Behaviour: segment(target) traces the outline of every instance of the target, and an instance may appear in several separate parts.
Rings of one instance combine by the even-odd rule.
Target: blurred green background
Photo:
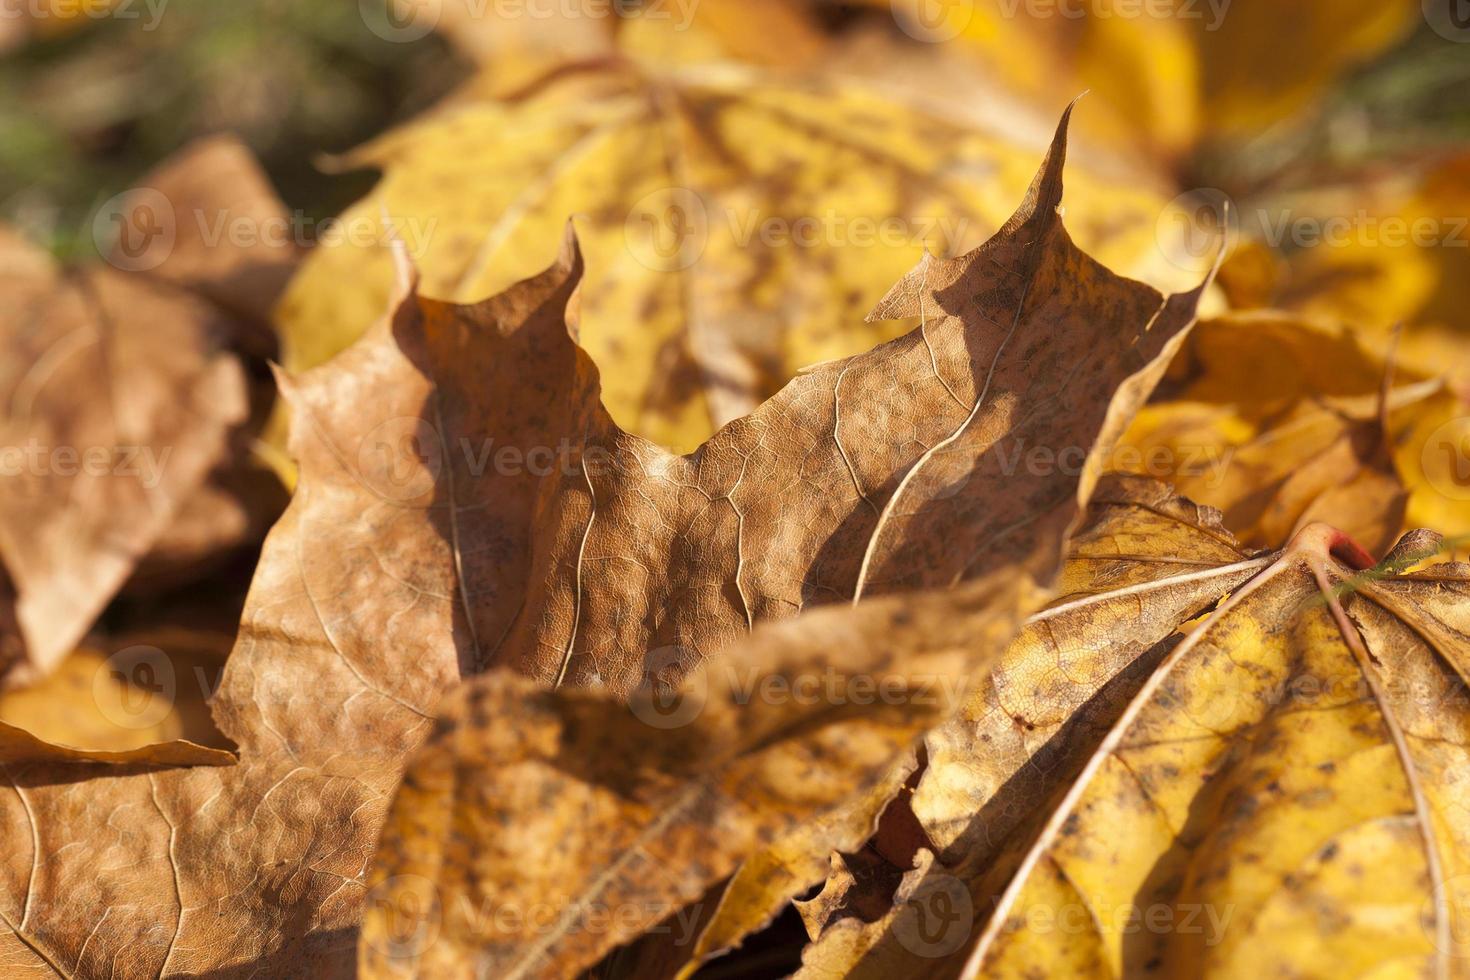
[[[473,69],[435,33],[411,43],[390,43],[366,28],[358,3],[344,0],[171,0],[152,30],[143,0],[135,0],[139,18],[83,17],[30,36],[15,15],[41,0],[0,1],[0,77],[0,217],[64,258],[83,258],[95,248],[86,230],[91,210],[195,137],[224,130],[239,134],[258,154],[288,205],[317,220],[335,214],[373,185],[371,172],[328,176],[318,166],[322,156],[348,149],[433,104]],[[1462,45],[1447,45],[1426,26],[1377,62],[1360,70],[1332,92],[1308,124],[1190,161],[1186,184],[1206,184],[1234,191],[1322,179],[1371,163],[1388,163],[1470,138],[1470,58]],[[825,20],[835,29],[881,13],[832,3]]]
[[[171,0],[153,30],[141,1],[138,19],[80,18],[47,36],[14,40],[0,66],[0,216],[63,258],[81,258],[95,250],[87,225],[90,211],[195,137],[225,131],[236,133],[255,150],[289,207],[318,219],[333,215],[373,185],[373,174],[326,176],[317,166],[321,155],[347,150],[432,104],[470,70],[437,34],[412,43],[390,43],[365,28],[357,3],[338,0]]]

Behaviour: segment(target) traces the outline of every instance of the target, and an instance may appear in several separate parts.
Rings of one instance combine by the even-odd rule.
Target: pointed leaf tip
[[[579,239],[576,230],[574,217],[569,217],[565,223],[562,243],[558,253],[556,263],[558,267],[568,270],[574,277],[580,277],[583,269],[583,257]]]

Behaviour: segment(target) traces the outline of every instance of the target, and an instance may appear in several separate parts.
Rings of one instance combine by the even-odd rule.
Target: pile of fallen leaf
[[[707,0],[676,33],[652,16],[484,23],[448,2],[437,25],[485,64],[468,88],[427,116],[334,164],[378,166],[384,179],[342,222],[379,233],[313,244],[228,232],[292,220],[245,149],[224,137],[186,149],[115,204],[116,241],[102,261],[65,268],[15,233],[0,237],[0,975],[7,977],[768,977],[1470,976],[1470,563],[1470,351],[1466,251],[1359,246],[1285,253],[1224,227],[1200,250],[1177,165],[1189,152],[1283,120],[1349,66],[1392,44],[1420,4],[1367,2],[1351,36],[1292,35],[1262,2],[1241,0],[1219,39],[1182,20],[1149,22],[1155,59],[1129,59],[1117,24],[971,20],[917,48],[816,4]],[[1447,217],[1466,204],[1467,155],[1292,196],[1290,209]],[[918,230],[901,246],[857,242],[852,221],[899,217]],[[760,231],[764,219],[825,219],[828,238],[812,247]],[[1036,110],[1091,84],[1099,90],[1043,130]]]

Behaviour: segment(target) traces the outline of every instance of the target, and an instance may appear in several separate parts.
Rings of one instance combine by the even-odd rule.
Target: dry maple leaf
[[[133,234],[133,255],[128,255],[121,235],[109,254],[113,263],[204,298],[219,310],[229,346],[243,355],[263,359],[275,356],[277,345],[271,320],[273,309],[297,267],[302,251],[291,230],[293,221],[248,148],[230,136],[200,139],[147,175],[118,202],[117,210],[133,232],[155,228],[162,234],[152,242]],[[236,430],[234,443],[204,484],[185,498],[129,582],[130,590],[153,589],[196,578],[201,571],[243,543],[260,541],[285,504],[268,470],[254,458],[261,422],[276,392],[252,386],[252,422]]]
[[[345,511],[396,536],[413,532],[452,554],[436,562],[429,595],[453,595],[456,578],[472,598],[454,604],[462,660],[471,670],[503,665],[548,683],[598,684],[627,695],[653,670],[667,670],[669,681],[761,620],[794,614],[807,606],[902,588],[949,584],[1028,557],[1033,535],[1061,536],[1072,517],[1074,480],[1101,432],[1106,440],[1153,376],[1129,382],[1181,338],[1199,292],[1169,298],[1110,274],[1069,243],[1058,214],[1066,120],[1023,207],[989,244],[957,260],[927,260],[890,291],[873,318],[921,317],[921,327],[867,354],[810,368],[752,414],[721,430],[694,455],[676,456],[618,428],[602,405],[597,369],[568,334],[566,309],[581,280],[581,258],[573,242],[553,269],[479,306],[462,307],[413,296],[399,304],[391,334],[385,325],[341,360],[334,404],[301,403],[303,425],[353,424],[360,443],[343,448],[358,487],[354,497],[302,495],[324,524]],[[1016,452],[1046,446],[1059,460],[1047,468],[1019,464]],[[366,382],[382,393],[366,413],[348,386]],[[445,610],[426,604],[414,613],[446,629]],[[1108,404],[1122,388],[1117,415]]]
[[[548,689],[502,671],[478,679],[454,696],[435,735],[412,765],[385,825],[359,955],[363,977],[568,977],[668,918],[698,918],[700,897],[748,855],[806,821],[836,819],[811,841],[818,850],[863,838],[877,811],[870,805],[860,821],[846,815],[848,799],[893,793],[891,765],[914,737],[952,712],[969,673],[983,670],[984,652],[1005,644],[1030,598],[1019,580],[1003,571],[946,593],[906,596],[820,610],[761,628],[729,651],[728,668],[698,673],[677,697],[635,699],[631,707],[603,692]]]
[[[141,560],[171,533],[176,513],[209,503],[205,478],[232,458],[231,432],[247,414],[245,383],[238,361],[224,349],[262,338],[272,290],[280,290],[295,261],[292,249],[208,237],[222,222],[284,220],[282,208],[247,152],[230,139],[202,141],[164,164],[100,220],[116,218],[120,238],[107,264],[67,270],[8,232],[3,239],[4,300],[0,300],[0,327],[9,366],[0,376],[0,435],[5,475],[0,484],[0,556],[8,594],[0,671],[12,684],[45,673],[70,651]]]
[[[1019,602],[1009,585],[1050,581],[1060,544],[1107,448],[1182,336],[1200,294],[1168,298],[1107,273],[1068,241],[1058,215],[1066,119],[1023,207],[990,243],[958,260],[926,260],[892,290],[873,316],[920,316],[919,328],[871,352],[805,372],[752,415],[724,429],[692,457],[676,457],[617,429],[596,403],[595,372],[565,336],[561,314],[575,282],[575,253],[550,274],[477,309],[420,301],[399,314],[398,340],[436,382],[411,384],[388,367],[389,337],[368,337],[346,356],[364,359],[356,373],[431,404],[428,446],[484,445],[492,433],[516,433],[512,446],[572,442],[582,463],[550,481],[501,472],[474,480],[448,448],[430,458],[438,482],[413,491],[418,505],[445,509],[445,537],[484,543],[459,554],[460,583],[472,594],[467,661],[512,669],[548,684],[597,687],[600,694],[527,699],[524,684],[497,677],[467,693],[406,784],[385,841],[377,880],[387,893],[363,952],[365,970],[463,972],[481,958],[506,975],[561,975],[587,964],[642,930],[627,923],[589,935],[576,903],[649,904],[669,913],[703,893],[747,854],[810,817],[821,823],[819,861],[834,841],[861,841],[894,786],[893,758],[922,726],[889,721],[836,732],[833,743],[871,741],[842,778],[816,764],[830,749],[799,736],[825,724],[815,709],[777,746],[716,730],[691,741],[669,736],[646,757],[614,747],[593,766],[596,780],[623,781],[649,797],[624,807],[559,761],[579,753],[555,743],[594,730],[612,746],[649,728],[616,702],[629,696],[645,707],[692,669],[712,663],[716,703],[738,701],[722,664],[761,676],[843,669],[814,638],[841,629],[848,655],[867,643],[873,670],[909,671],[884,642],[919,659],[949,649],[956,629],[1003,634]],[[788,616],[808,605],[976,580],[911,631],[885,635],[908,614],[889,605],[851,621],[833,613],[723,650],[759,621]],[[584,804],[597,810],[558,856],[523,868],[523,847],[488,848],[480,831],[467,836],[471,856],[442,839],[445,818],[491,828],[514,825],[541,841]],[[460,913],[432,949],[392,945],[393,916],[422,895],[425,882]],[[572,909],[555,932],[532,939],[530,924],[489,935],[472,912],[484,903],[559,903]],[[1009,466],[1015,450],[1039,446],[1072,459],[1047,467]],[[508,742],[485,726],[519,704],[529,713]],[[687,778],[703,754],[732,760],[709,781]],[[810,789],[802,800],[763,782],[777,772]],[[504,775],[466,783],[446,776],[472,766]],[[602,722],[570,722],[561,715],[588,702]],[[673,851],[640,830],[653,811]],[[489,390],[529,391],[527,403],[482,395]],[[652,883],[630,869],[647,864],[667,869]],[[487,793],[502,805],[481,823]],[[664,757],[662,777],[638,775]]]
[[[596,369],[571,338],[581,260],[573,242],[554,268],[484,303],[460,308],[403,292],[379,327],[334,362],[282,385],[297,415],[292,438],[302,480],[289,508],[268,539],[213,711],[221,731],[239,746],[240,764],[222,770],[136,771],[77,784],[73,766],[8,765],[0,817],[18,847],[2,871],[0,956],[11,971],[156,975],[285,971],[323,977],[348,974],[366,872],[388,797],[408,753],[428,735],[441,692],[464,674],[508,664],[545,684],[601,684],[604,698],[654,688],[743,635],[754,621],[865,593],[974,579],[967,594],[1003,595],[980,625],[1000,629],[1056,570],[1065,533],[1096,476],[1097,458],[1144,400],[1191,322],[1198,293],[1170,298],[1109,273],[1071,245],[1058,215],[1066,119],[1029,196],[998,237],[962,260],[924,262],[882,305],[888,315],[922,315],[921,327],[864,355],[812,370],[690,457],[677,457],[615,429],[599,401]],[[996,446],[1018,438],[1079,453],[1070,466],[1005,473]]]
[[[180,500],[199,487],[226,449],[228,431],[245,417],[244,380],[236,360],[219,351],[215,310],[196,300],[101,266],[66,274],[16,238],[0,244],[6,250],[3,322],[8,368],[0,382],[0,443],[6,447],[7,472],[0,489],[0,554],[12,589],[14,630],[7,629],[5,663],[14,682],[45,672],[69,651],[166,527]]]
[[[1467,843],[1464,830],[1465,666],[1470,647],[1470,567],[1445,562],[1411,574],[1397,571],[1433,555],[1440,542],[1426,531],[1407,536],[1380,569],[1365,573],[1372,560],[1338,532],[1313,524],[1284,551],[1251,557],[1238,549],[1213,512],[1194,507],[1151,481],[1123,477],[1098,490],[1094,522],[1080,534],[1065,582],[1073,594],[1033,620],[960,715],[928,736],[929,762],[911,806],[933,843],[900,884],[891,910],[871,922],[844,912],[840,894],[854,886],[840,875],[807,914],[817,939],[805,952],[801,977],[924,975],[978,977],[1021,975],[1031,969],[1085,976],[1237,976],[1285,962],[1307,972],[1320,962],[1448,976],[1459,960]],[[1175,633],[1208,608],[1209,617]]]
[[[117,238],[109,252],[110,263],[207,299],[228,316],[231,345],[265,357],[275,352],[271,324],[272,309],[296,270],[301,250],[291,231],[292,219],[250,150],[233,136],[198,139],[147,174],[117,202]]]

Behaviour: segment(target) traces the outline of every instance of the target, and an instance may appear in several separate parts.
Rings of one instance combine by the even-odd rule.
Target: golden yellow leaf
[[[1156,3],[1107,2],[1083,4],[1057,0],[934,3],[930,0],[892,0],[891,6],[905,32],[920,41],[955,48],[982,63],[996,85],[1042,105],[1069,89],[1091,88],[1101,104],[1097,125],[1085,131],[1111,142],[1146,145],[1160,155],[1180,155],[1202,142],[1227,143],[1252,136],[1306,108],[1343,74],[1397,43],[1420,18],[1419,0],[1299,0],[1286,11],[1274,0],[1166,0]],[[874,6],[890,6],[888,0],[868,0]]]
[[[1398,349],[1400,364],[1425,376],[1447,376],[1464,398],[1470,402],[1470,360],[1465,355],[1470,336],[1470,190],[1470,157],[1461,155],[1422,171],[1350,183],[1309,192],[1274,196],[1258,205],[1263,213],[1322,228],[1323,239],[1312,246],[1291,250],[1277,302],[1283,307],[1354,325],[1374,350],[1385,350],[1396,323],[1404,326]]]
[[[667,447],[689,452],[722,424],[747,413],[805,366],[852,354],[902,332],[894,321],[862,322],[881,284],[898,278],[926,251],[957,255],[997,230],[1030,180],[1035,147],[940,117],[890,95],[877,79],[773,73],[734,64],[698,63],[665,69],[625,60],[552,82],[519,101],[501,102],[470,90],[437,112],[352,154],[351,163],[383,168],[380,186],[343,216],[343,227],[362,232],[316,249],[278,311],[284,362],[294,372],[319,364],[360,336],[389,298],[391,260],[377,230],[386,213],[421,268],[425,294],[460,301],[493,293],[544,268],[566,216],[574,213],[591,273],[582,293],[581,342],[603,370],[605,399],[619,426]],[[1068,219],[1080,244],[1123,273],[1144,269],[1164,288],[1193,286],[1205,269],[1159,269],[1156,229],[1166,196],[1137,183],[1115,187],[1082,165],[1069,176],[1079,200]]]
[[[1313,524],[1284,551],[1253,557],[1239,550],[1214,514],[1171,497],[1163,486],[1131,476],[1106,483],[1068,564],[1072,594],[1035,616],[956,719],[928,736],[929,761],[911,805],[935,844],[935,860],[910,872],[888,913],[872,922],[841,914],[819,917],[800,977],[817,977],[1077,975],[1240,976],[1286,963],[1309,975],[1324,961],[1369,974],[1375,969],[1444,975],[1460,951],[1460,886],[1469,852],[1463,822],[1467,630],[1470,625],[1470,567],[1445,563],[1406,575],[1398,570],[1433,556],[1440,540],[1428,533],[1408,535],[1381,569],[1366,573],[1367,555],[1335,531]]]
[[[1305,974],[1333,961],[1366,975],[1463,975],[1464,898],[1470,850],[1465,824],[1466,669],[1470,652],[1470,566],[1438,565],[1416,574],[1364,579],[1332,558],[1310,528],[1287,552],[1229,599],[1163,661],[1092,756],[1083,774],[1052,812],[972,953],[963,976],[1018,976],[1054,960],[1061,945],[1035,922],[1046,919],[1073,933],[1068,944],[1095,950],[1096,965],[1081,975],[1115,976],[1134,971],[1189,977],[1236,976],[1283,968]],[[1331,596],[1351,581],[1345,612]],[[1197,932],[1183,928],[1191,913],[1199,917]]]
[[[1155,402],[1139,413],[1113,461],[1116,468],[1170,480],[1185,495],[1223,510],[1226,523],[1248,546],[1279,547],[1307,522],[1329,519],[1376,554],[1382,554],[1407,527],[1432,527],[1454,537],[1470,531],[1470,475],[1456,477],[1455,421],[1468,409],[1436,379],[1416,381],[1411,374],[1386,394],[1381,389],[1391,370],[1360,341],[1360,335],[1301,315],[1260,311],[1234,314],[1201,323],[1170,370],[1171,379]]]

